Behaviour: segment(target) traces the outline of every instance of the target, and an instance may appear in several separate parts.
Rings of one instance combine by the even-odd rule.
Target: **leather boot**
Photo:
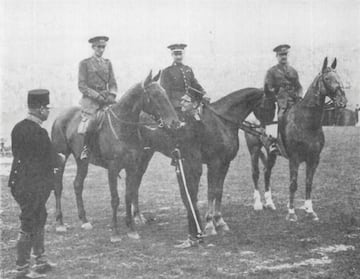
[[[35,264],[33,267],[34,271],[38,272],[39,273],[44,273],[49,271],[55,267],[56,267],[56,264],[49,261],[48,260],[45,254],[44,241],[44,229],[43,229],[35,233],[34,234],[32,240],[33,254],[35,258]]]

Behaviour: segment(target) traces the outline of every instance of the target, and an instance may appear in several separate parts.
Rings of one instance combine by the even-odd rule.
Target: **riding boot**
[[[49,261],[48,260],[45,254],[44,241],[44,229],[41,229],[33,234],[32,241],[33,254],[35,258],[35,264],[33,267],[34,270],[39,273],[44,273],[56,267],[56,264],[53,263]]]
[[[85,160],[89,157],[90,151],[89,147],[90,145],[91,133],[87,132],[84,135],[84,139],[83,148],[81,152],[80,157],[81,160]]]
[[[40,278],[44,277],[44,276],[30,269],[30,257],[32,245],[32,241],[30,233],[27,233],[22,231],[19,233],[19,237],[17,243],[17,253],[16,268],[16,272],[15,279],[30,278]]]

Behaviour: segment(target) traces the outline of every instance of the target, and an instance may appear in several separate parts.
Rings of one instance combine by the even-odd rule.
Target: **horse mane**
[[[245,103],[256,100],[261,100],[263,95],[263,91],[257,88],[245,88],[233,92],[229,94],[210,104],[219,114],[224,115],[228,113],[233,107],[238,105],[241,103]]]

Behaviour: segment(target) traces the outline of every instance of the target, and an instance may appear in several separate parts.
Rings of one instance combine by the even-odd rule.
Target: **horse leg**
[[[73,184],[76,197],[76,201],[78,210],[78,216],[82,223],[81,227],[86,230],[90,230],[93,228],[92,227],[91,223],[87,221],[82,195],[83,190],[84,186],[84,181],[87,175],[89,162],[78,159],[76,159],[77,169],[77,171],[75,179]]]
[[[276,208],[272,199],[272,196],[270,186],[270,179],[273,166],[274,167],[276,160],[276,155],[274,154],[268,154],[266,162],[264,165],[265,167],[264,172],[265,192],[264,196],[265,198],[265,208],[273,210],[276,210]]]
[[[142,178],[147,168],[152,157],[153,157],[154,151],[150,150],[146,150],[141,158],[137,167],[137,173],[135,177],[137,181],[134,181],[133,198],[132,204],[133,206],[133,212],[134,220],[135,224],[139,225],[141,224],[145,224],[147,220],[146,219],[140,211],[139,206],[139,189],[141,184]]]
[[[67,229],[63,222],[63,217],[61,205],[61,199],[63,187],[63,177],[66,161],[68,157],[68,154],[62,166],[59,166],[59,169],[55,176],[55,187],[54,192],[56,204],[56,213],[55,213],[57,225],[56,223],[56,232],[62,233],[67,231]]]
[[[306,212],[314,221],[318,221],[319,219],[316,213],[314,212],[311,197],[312,184],[314,175],[319,162],[319,158],[315,158],[317,159],[313,159],[306,162],[306,192],[304,208]]]
[[[138,185],[139,185],[138,180],[136,169],[132,166],[128,166],[126,169],[126,190],[125,197],[126,219],[126,224],[129,230],[127,234],[129,238],[135,239],[139,239],[140,237],[137,231],[136,230],[135,224],[132,212],[132,202],[133,204],[135,194],[138,190],[137,184]]]
[[[208,236],[217,234],[216,229],[214,224],[215,204],[215,195],[217,180],[218,175],[217,174],[220,165],[213,162],[212,162],[208,164],[208,170],[207,174],[208,182],[208,208],[205,216],[206,222],[204,233]]]
[[[222,217],[221,208],[221,204],[223,192],[224,181],[229,168],[230,162],[223,162],[221,165],[219,172],[219,176],[218,183],[216,187],[215,196],[216,194],[215,201],[215,214],[214,218],[215,226],[223,231],[230,231],[229,227]]]
[[[297,189],[297,183],[298,173],[299,163],[297,159],[298,158],[291,158],[289,159],[290,177],[290,188],[289,186],[290,194],[288,208],[288,213],[286,217],[287,220],[296,222],[297,221],[297,217],[295,213],[294,202],[295,193]]]
[[[261,201],[261,197],[258,186],[259,174],[259,156],[262,155],[261,146],[256,145],[258,146],[252,147],[254,148],[249,149],[251,157],[252,177],[254,185],[254,211],[258,211],[263,209],[263,205]]]
[[[117,218],[117,213],[119,205],[119,198],[117,186],[118,186],[118,182],[117,180],[120,169],[118,162],[115,160],[110,162],[109,161],[108,172],[108,180],[111,197],[112,215],[112,224],[111,222],[112,234],[110,240],[112,242],[117,242],[121,241],[120,234],[119,234]]]

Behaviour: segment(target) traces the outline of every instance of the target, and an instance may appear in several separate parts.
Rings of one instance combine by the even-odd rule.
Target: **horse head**
[[[328,61],[327,56],[324,60],[322,70],[320,76],[320,80],[323,86],[320,87],[320,93],[330,98],[334,103],[336,107],[343,108],[346,106],[347,102],[342,82],[339,76],[336,71],[337,60],[336,57],[329,68],[328,65]]]
[[[180,126],[180,121],[177,114],[170,101],[165,91],[159,83],[157,82],[159,79],[161,71],[157,72],[159,73],[152,78],[152,70],[142,83],[142,87],[144,92],[144,100],[142,110],[147,113],[154,116],[162,125],[168,128],[175,128]]]

